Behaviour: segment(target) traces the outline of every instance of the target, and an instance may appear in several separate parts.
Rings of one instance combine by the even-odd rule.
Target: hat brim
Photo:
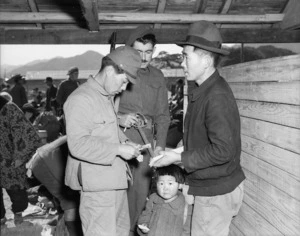
[[[182,47],[186,45],[190,45],[193,46],[209,51],[220,54],[226,56],[230,54],[230,52],[226,50],[213,47],[211,47],[200,44],[192,42],[179,42],[175,44],[177,44],[177,45]]]
[[[136,80],[133,76],[132,78],[132,74],[131,76],[128,72],[124,71],[127,76],[128,79],[130,83],[135,84],[136,84]]]

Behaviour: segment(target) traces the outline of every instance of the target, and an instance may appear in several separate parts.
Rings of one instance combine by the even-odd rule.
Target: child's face
[[[178,189],[181,188],[181,184],[179,184],[176,180],[174,176],[166,175],[162,175],[164,176],[159,176],[157,182],[157,189],[158,195],[164,199],[166,203],[167,202],[170,202],[174,200],[177,197]]]

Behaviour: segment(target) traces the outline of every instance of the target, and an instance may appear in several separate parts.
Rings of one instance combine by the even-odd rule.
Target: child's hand
[[[138,226],[143,233],[148,233],[150,230],[147,226],[146,224],[142,224],[138,225]]]

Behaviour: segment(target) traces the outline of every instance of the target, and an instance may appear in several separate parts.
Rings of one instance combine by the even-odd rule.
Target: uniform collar
[[[191,99],[192,102],[196,101],[199,98],[204,95],[204,92],[216,82],[220,77],[218,70],[215,70],[215,72],[199,86],[196,86],[196,88],[192,90],[192,91],[189,95]]]
[[[90,78],[89,80],[88,78],[87,84],[88,82],[90,86],[99,92],[104,96],[107,96],[109,100],[112,96],[109,94],[108,93],[98,81],[97,82],[95,78]]]

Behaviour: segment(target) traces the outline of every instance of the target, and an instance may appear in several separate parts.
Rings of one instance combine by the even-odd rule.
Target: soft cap
[[[117,48],[109,54],[106,56],[108,57],[127,74],[128,78],[129,81],[134,84],[136,83],[136,78],[138,69],[141,67],[141,59],[140,55],[137,50],[133,49],[132,47],[126,46],[122,46]]]

